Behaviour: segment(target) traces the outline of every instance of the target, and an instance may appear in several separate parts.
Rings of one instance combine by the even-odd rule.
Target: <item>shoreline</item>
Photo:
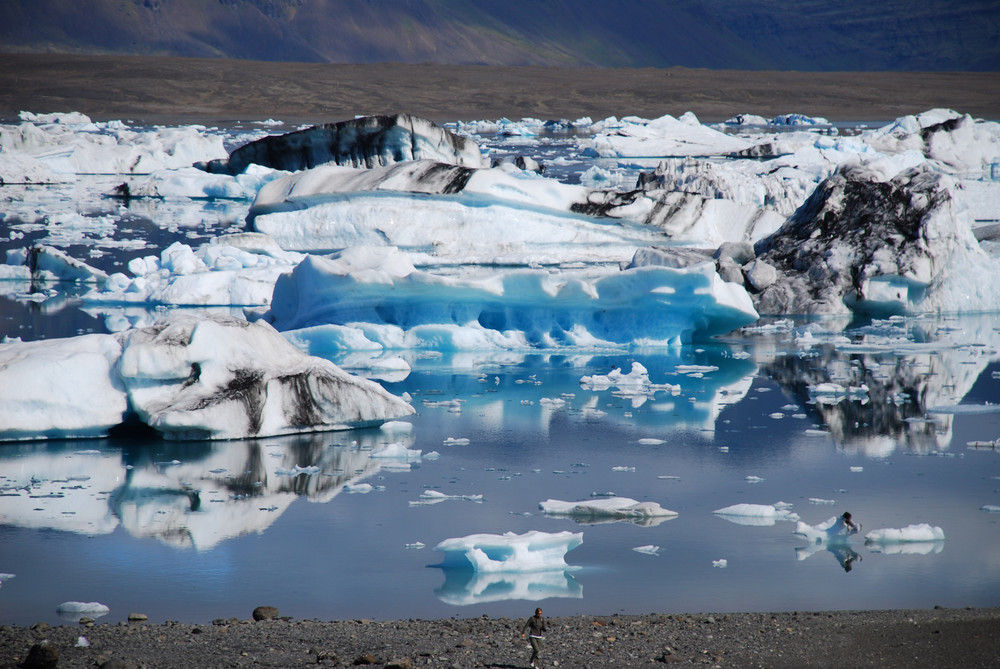
[[[1000,72],[825,72],[702,70],[677,67],[666,69],[627,69],[420,65],[392,63],[364,64],[320,64],[142,56],[103,56],[0,53],[0,119],[11,122],[21,110],[42,113],[80,111],[97,121],[124,120],[152,123],[225,123],[274,119],[290,123],[326,123],[361,115],[407,113],[437,122],[532,118],[574,120],[589,115],[593,120],[634,115],[650,118],[694,112],[702,122],[719,122],[745,112],[769,117],[791,113],[823,117],[835,122],[889,122],[899,117],[942,106],[985,119],[1000,119]]]
[[[547,619],[549,629],[542,653],[542,667],[649,667],[678,664],[718,667],[994,667],[1000,665],[1000,608],[938,608],[922,610],[666,614],[555,617]],[[46,653],[57,652],[59,667],[119,669],[127,667],[242,667],[349,666],[363,664],[378,667],[528,667],[528,645],[518,637],[524,619],[482,617],[385,621],[358,620],[326,622],[280,618],[261,620],[220,619],[208,624],[125,622],[114,624],[75,624],[53,627],[41,623],[30,627],[0,626],[0,667],[22,666],[33,646],[46,640]],[[526,618],[535,604],[525,602]]]

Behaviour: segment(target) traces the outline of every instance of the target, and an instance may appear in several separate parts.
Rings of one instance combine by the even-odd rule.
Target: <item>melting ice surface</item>
[[[713,258],[722,241],[758,242],[777,230],[840,165],[861,161],[877,191],[900,172],[922,165],[952,180],[950,220],[969,223],[982,253],[973,253],[969,235],[953,234],[971,271],[989,265],[998,197],[991,169],[996,144],[985,125],[937,110],[851,135],[814,127],[750,131],[741,125],[705,126],[692,119],[578,121],[555,131],[531,120],[455,124],[504,167],[477,173],[456,193],[428,192],[462,171],[418,167],[441,178],[413,193],[413,166],[346,173],[376,189],[345,191],[343,167],[295,173],[252,167],[237,175],[204,173],[190,164],[223,158],[226,150],[289,128],[257,123],[231,128],[136,128],[56,115],[4,127],[1,332],[10,351],[46,345],[37,361],[61,374],[17,373],[25,409],[46,416],[56,393],[70,403],[57,415],[99,414],[96,438],[7,441],[0,447],[0,623],[62,622],[60,604],[85,603],[112,623],[139,609],[155,620],[245,617],[256,605],[272,604],[291,617],[328,619],[525,615],[542,599],[549,614],[995,605],[1000,593],[996,508],[1000,507],[1000,320],[995,313],[944,315],[900,311],[810,320],[757,315],[753,282],[766,283],[768,271],[733,247]],[[142,428],[137,398],[182,397],[213,378],[242,389],[221,371],[241,353],[233,344],[184,336],[195,349],[142,359],[145,385],[128,393],[119,376],[122,341],[177,313],[217,322],[265,321],[301,352],[373,380],[406,405],[382,426],[257,438],[168,441]],[[554,569],[525,570],[520,560],[488,569],[440,568],[439,544],[466,553],[472,537],[489,536],[488,555],[506,536],[582,536]],[[942,287],[920,281],[945,255],[882,257],[874,263],[900,274],[871,283],[887,305]],[[795,517],[812,530],[846,510],[871,533],[816,543],[792,532]],[[275,346],[259,353],[255,369],[273,370],[300,359]],[[263,187],[294,196],[258,204],[257,230],[244,222]],[[394,217],[410,211],[428,221],[423,242]],[[545,176],[510,168],[518,155],[546,165]],[[865,185],[853,180],[817,206],[827,212],[839,194]],[[260,425],[286,425],[295,412],[278,411]],[[130,183],[131,199],[104,197],[122,182]],[[940,198],[940,190],[915,189],[909,201]],[[324,248],[302,248],[311,226]],[[652,187],[628,197],[641,173]],[[637,518],[633,510],[676,512]],[[926,219],[944,221],[940,205]]]

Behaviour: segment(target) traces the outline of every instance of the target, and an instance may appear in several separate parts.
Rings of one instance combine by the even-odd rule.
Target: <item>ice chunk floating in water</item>
[[[568,516],[583,522],[599,522],[613,520],[628,520],[642,525],[657,524],[666,519],[678,516],[677,512],[661,507],[657,502],[641,502],[625,497],[613,497],[572,502],[550,499],[540,502],[539,507],[546,515]]]
[[[925,524],[914,524],[901,528],[890,528],[874,530],[865,535],[865,545],[916,542],[931,542],[944,541],[945,537],[942,528]]]
[[[781,508],[777,505],[766,505],[742,503],[715,510],[713,513],[734,523],[743,525],[766,526],[774,525],[776,521],[798,521],[800,516],[786,508]]]
[[[574,569],[565,562],[566,553],[582,544],[584,534],[568,532],[551,533],[531,531],[521,535],[509,532],[502,535],[490,534],[476,534],[442,541],[433,549],[445,553],[443,562],[436,566],[447,569],[461,569],[484,573],[511,572],[529,572]]]
[[[851,528],[846,525],[843,516],[836,516],[814,526],[809,525],[803,521],[799,521],[793,534],[803,537],[812,543],[845,543],[849,541],[849,537],[858,532],[857,528]]]

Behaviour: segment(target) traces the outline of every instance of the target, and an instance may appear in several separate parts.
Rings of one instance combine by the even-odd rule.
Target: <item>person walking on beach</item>
[[[539,667],[539,656],[544,638],[544,634],[547,630],[547,626],[542,614],[542,608],[536,608],[534,615],[526,620],[521,633],[521,639],[528,635],[532,651],[530,666],[534,668]]]

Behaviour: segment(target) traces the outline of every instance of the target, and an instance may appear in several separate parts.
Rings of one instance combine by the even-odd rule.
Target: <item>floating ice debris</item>
[[[764,481],[765,479],[759,476],[753,475],[749,475],[743,478],[749,483],[759,483]]]
[[[1000,412],[1000,404],[993,404],[988,403],[980,405],[965,405],[943,406],[934,406],[926,408],[926,413],[931,414],[946,414],[963,415]]]
[[[799,516],[789,510],[787,505],[782,504],[782,509],[775,505],[766,505],[742,503],[715,510],[713,513],[731,522],[742,525],[761,526],[769,526],[774,525],[776,521],[797,521]]]
[[[631,371],[625,375],[618,367],[614,369],[606,375],[591,375],[581,377],[580,382],[581,387],[587,390],[598,391],[614,388],[613,395],[623,397],[650,396],[659,391],[665,391],[677,395],[680,391],[680,386],[672,384],[655,384],[650,381],[647,369],[638,362],[633,362]]]
[[[728,446],[722,446],[718,447],[719,452],[728,453],[730,449]]]
[[[847,543],[851,535],[856,534],[858,530],[847,527],[842,516],[836,516],[814,526],[809,525],[805,522],[799,521],[793,534],[803,537],[811,543]]]
[[[667,480],[678,481],[682,478],[680,476],[672,475],[660,475],[656,477],[661,480]]]
[[[295,477],[301,475],[311,475],[319,473],[322,469],[318,466],[301,466],[297,465],[291,469],[277,468],[274,473],[278,476],[288,476]]]
[[[830,436],[831,433],[827,430],[815,429],[812,428],[804,430],[804,434],[808,436]]]
[[[862,466],[851,466],[849,470],[853,473],[859,473],[864,471],[864,467]]]
[[[403,546],[407,549],[415,549],[417,550],[425,548],[425,544],[419,541],[412,543],[408,543]]]
[[[684,364],[675,366],[675,371],[679,374],[685,374],[689,375],[694,374],[704,374],[714,372],[719,370],[719,366],[709,365],[682,365]]]
[[[890,528],[874,530],[865,535],[865,545],[875,544],[944,541],[945,536],[942,528],[925,524],[913,524],[903,528]]]
[[[424,399],[422,402],[423,406],[430,408],[444,408],[450,410],[454,410],[461,411],[461,404],[466,401],[462,399],[442,400],[430,400]]]
[[[639,502],[633,499],[624,497],[611,497],[605,498],[577,501],[576,502],[549,499],[539,503],[539,507],[545,514],[587,519],[643,520],[650,519],[676,517],[678,513],[669,509],[665,509],[655,502]]]
[[[471,501],[479,503],[483,500],[482,494],[466,495],[450,495],[434,490],[426,490],[420,494],[420,500],[408,502],[410,506],[433,505],[448,500],[458,500]]]
[[[639,553],[656,556],[659,552],[661,546],[651,545],[646,545],[642,546],[634,547],[632,550]]]
[[[640,438],[638,441],[639,444],[644,445],[657,445],[666,443],[666,441],[662,439],[654,438]]]
[[[6,581],[15,578],[16,575],[11,573],[0,573],[0,587]]]
[[[559,398],[542,398],[539,400],[539,404],[544,407],[551,409],[559,409],[565,407],[566,403],[565,399]]]
[[[590,495],[592,498],[607,497],[615,497],[616,493],[609,491],[607,492],[591,492]]]
[[[981,511],[992,513],[1000,513],[1000,506],[992,505],[985,505],[980,507]],[[0,575],[0,583],[3,579],[3,575]]]
[[[372,452],[369,457],[375,459],[387,459],[416,460],[420,459],[422,451],[418,449],[408,449],[402,442],[394,442],[377,451]]]
[[[77,622],[84,617],[97,618],[108,614],[111,610],[107,606],[98,602],[90,602],[68,601],[59,605],[56,610],[57,615],[62,619]]]
[[[443,440],[443,445],[449,445],[462,446],[470,444],[470,439],[466,438],[459,438],[449,437]]]
[[[836,500],[832,500],[820,498],[808,498],[809,503],[819,505],[832,505],[837,503]]]
[[[617,472],[635,472],[636,468],[633,466],[613,466],[610,471]]]
[[[371,484],[363,483],[358,484],[346,484],[343,488],[344,493],[358,493],[365,494],[374,490],[374,488]]]
[[[997,450],[1000,440],[984,441],[976,440],[978,441],[971,441],[967,442],[967,446],[971,449],[978,450]]]
[[[721,559],[712,561],[712,566],[716,568],[726,568],[728,565],[728,561],[725,559]]]
[[[565,562],[566,553],[582,544],[584,534],[568,532],[551,533],[533,531],[520,535],[508,531],[502,535],[490,534],[476,534],[442,541],[433,549],[446,553],[443,562],[439,566],[443,568],[468,569],[480,573],[515,572],[527,572],[576,569]]]

